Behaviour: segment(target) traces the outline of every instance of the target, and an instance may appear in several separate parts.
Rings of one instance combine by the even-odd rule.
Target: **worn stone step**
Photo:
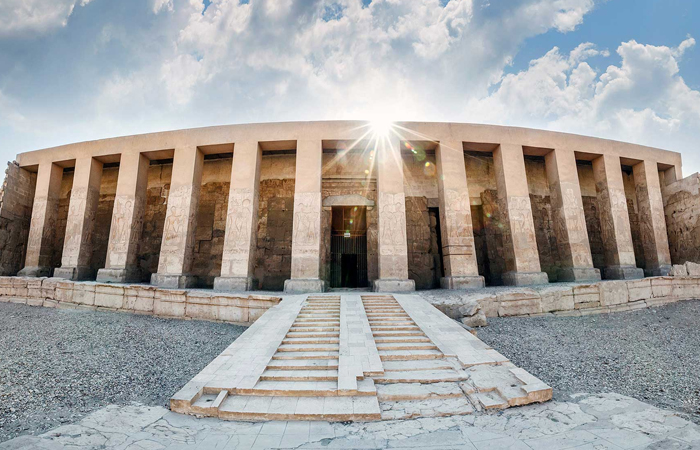
[[[260,380],[269,381],[337,381],[338,375],[337,370],[267,370],[261,375]]]
[[[377,344],[382,343],[412,343],[431,342],[429,338],[425,337],[417,336],[386,336],[382,337],[375,337],[375,341]]]
[[[337,349],[334,351],[316,351],[282,352],[283,353],[278,352],[273,355],[272,360],[298,360],[300,359],[305,360],[320,359],[339,358],[339,353]]]
[[[422,400],[433,398],[461,398],[466,396],[457,383],[449,382],[439,382],[426,384],[417,383],[377,384],[376,386],[378,399],[383,402],[388,401],[399,401]]]
[[[318,327],[316,326],[306,327],[292,326],[289,331],[292,332],[330,332],[339,331],[339,327]]]
[[[421,329],[415,325],[404,325],[402,326],[371,326],[372,332],[385,332],[385,331],[389,332],[398,331],[416,331]]]
[[[411,371],[434,370],[450,370],[454,368],[448,361],[442,359],[438,360],[426,360],[394,361],[386,361],[382,364],[385,371]]]
[[[458,382],[467,379],[466,375],[460,373],[452,369],[448,370],[436,370],[414,371],[385,371],[384,375],[373,377],[375,383],[383,384],[392,383],[427,383],[450,382]]]
[[[338,390],[337,381],[277,381],[259,380],[253,388],[238,389],[236,394],[245,395],[276,396],[316,396],[320,397],[327,396],[337,396]]]
[[[382,420],[412,419],[418,417],[440,417],[458,415],[466,415],[474,413],[474,408],[469,400],[465,397],[462,398],[432,399],[390,402],[380,402],[381,414]]]
[[[376,326],[408,326],[413,325],[413,321],[381,321],[377,322],[369,321],[370,327],[374,328]]]
[[[339,324],[339,318],[328,319],[324,318],[297,318],[295,321],[294,325],[298,324],[319,323],[324,324],[322,323],[333,324]]]
[[[408,351],[404,350],[403,351],[391,350],[379,350],[378,352],[381,360],[385,361],[394,360],[408,361],[413,360],[436,359],[442,358],[444,355],[440,352],[436,350],[412,350]]]
[[[246,396],[231,396],[224,401],[218,409],[218,418],[228,420],[247,420],[251,421],[270,420],[278,420],[282,421],[293,420],[355,421],[372,421],[381,419],[381,411],[376,397],[359,396],[355,397],[327,397],[323,398]]]
[[[435,345],[430,342],[426,343],[415,343],[408,342],[404,343],[377,343],[376,346],[378,350],[425,350],[438,349]]]
[[[328,344],[283,344],[278,347],[277,352],[323,352],[338,351],[338,345]]]
[[[421,330],[394,330],[392,331],[382,331],[372,332],[375,339],[379,337],[384,337],[407,336],[426,336]]]
[[[335,337],[308,337],[310,338],[286,337],[282,342],[282,344],[335,344],[339,343],[339,338]]]
[[[284,359],[278,360],[273,359],[268,363],[267,370],[274,370],[336,370],[338,369],[339,359],[313,359],[309,360],[301,359],[296,359],[288,360]]]
[[[324,337],[339,337],[339,332],[293,332],[291,331],[287,333],[286,338],[297,338]]]

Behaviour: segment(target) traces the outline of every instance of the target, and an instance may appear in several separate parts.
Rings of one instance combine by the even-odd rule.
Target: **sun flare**
[[[387,120],[380,119],[374,120],[370,122],[370,126],[375,136],[380,137],[388,137],[394,126],[393,122]]]

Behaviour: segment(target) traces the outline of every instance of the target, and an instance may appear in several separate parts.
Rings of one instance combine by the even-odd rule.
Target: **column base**
[[[378,279],[373,281],[373,292],[408,292],[415,291],[415,281],[411,279]]]
[[[550,283],[546,272],[520,272],[511,271],[502,274],[502,281],[505,286],[524,286],[546,284]]]
[[[69,280],[75,281],[94,280],[95,274],[94,270],[92,268],[83,266],[78,266],[76,267],[65,267],[55,268],[53,276],[59,278],[63,278]]]
[[[197,277],[190,275],[164,274],[155,273],[151,275],[151,284],[158,287],[167,288],[178,289],[194,287],[196,285]]]
[[[18,272],[17,276],[24,277],[47,277],[51,276],[52,268],[47,266],[33,266],[31,267],[25,267]]]
[[[118,283],[137,282],[141,280],[141,272],[137,269],[119,269],[103,268],[98,270],[97,274],[96,281],[108,283]]]
[[[644,269],[631,266],[611,266],[603,269],[603,275],[605,279],[612,280],[624,280],[639,279],[644,278]]]
[[[657,268],[649,269],[644,269],[644,272],[646,276],[668,276],[671,272],[672,265],[662,265]]]
[[[456,290],[471,289],[476,289],[485,287],[485,282],[484,277],[480,276],[452,276],[450,277],[442,277],[440,280],[440,287],[443,289],[452,289]]]
[[[219,291],[237,292],[254,290],[257,285],[257,280],[252,277],[215,277],[213,289]]]
[[[601,277],[600,270],[596,268],[563,268],[558,271],[558,281],[569,282],[600,281]]]
[[[305,293],[320,293],[326,291],[326,282],[319,279],[289,279],[284,281],[284,292],[289,293],[296,293],[300,294]]]

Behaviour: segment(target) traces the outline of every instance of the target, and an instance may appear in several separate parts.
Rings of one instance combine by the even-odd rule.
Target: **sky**
[[[682,152],[685,176],[700,171],[700,52],[694,39],[700,38],[700,0],[116,0],[0,0],[0,159],[12,160],[17,153],[73,142],[157,131],[235,123],[346,119],[469,122],[532,127],[628,141]]]

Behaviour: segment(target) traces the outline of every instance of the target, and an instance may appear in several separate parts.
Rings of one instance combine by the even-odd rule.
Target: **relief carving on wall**
[[[159,273],[179,273],[188,271],[192,260],[191,250],[194,244],[194,227],[196,223],[196,200],[193,196],[192,188],[188,186],[180,186],[171,190],[168,200],[167,212],[163,232],[163,238],[160,252]]]
[[[321,199],[320,193],[300,193],[295,195],[293,233],[293,252],[302,254],[306,253],[315,254],[319,253],[320,243],[320,221]]]
[[[444,225],[443,238],[443,246],[465,246],[465,249],[472,255],[474,242],[473,235],[473,227],[471,215],[471,203],[469,193],[465,191],[458,191],[449,189],[444,192],[445,208],[440,208],[441,220]]]
[[[115,268],[124,268],[128,261],[130,247],[133,254],[132,259],[136,257],[135,252],[140,236],[143,223],[144,205],[144,201],[140,200],[128,195],[120,195],[115,198],[110,233],[108,255],[110,267]]]
[[[403,193],[392,194],[392,193],[381,192],[378,199],[379,211],[379,239],[380,255],[384,256],[397,255],[407,255],[406,228],[405,198]]]
[[[506,207],[501,208],[506,223],[509,228],[508,232],[504,234],[504,244],[511,243],[513,251],[506,252],[513,255],[507,255],[507,262],[516,266],[514,267],[508,267],[508,270],[517,270],[522,272],[539,271],[539,257],[530,200],[529,196],[511,196],[506,199]]]
[[[81,187],[73,189],[70,200],[62,259],[62,266],[69,267],[87,265],[90,257],[93,229],[98,201],[99,201],[99,189],[95,188]]]

